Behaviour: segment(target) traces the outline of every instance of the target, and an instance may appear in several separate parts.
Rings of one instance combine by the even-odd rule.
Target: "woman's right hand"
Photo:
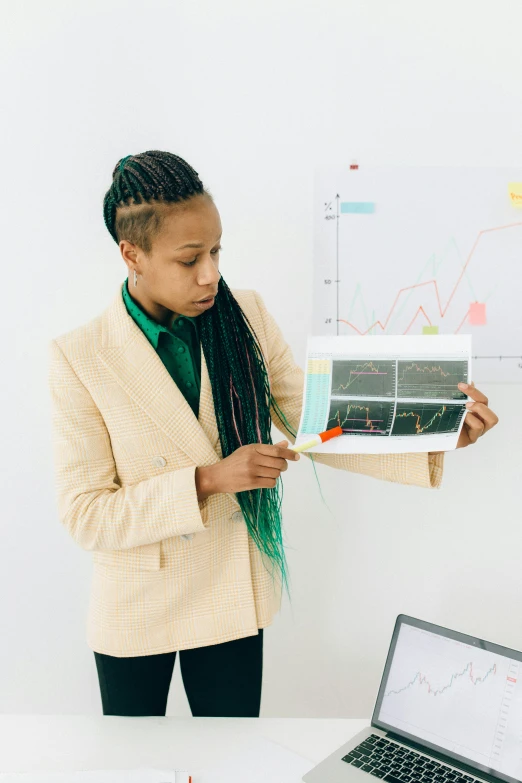
[[[218,493],[234,493],[252,489],[267,488],[274,488],[281,472],[287,470],[288,460],[299,461],[300,454],[288,448],[288,441],[284,440],[276,444],[250,444],[240,447],[230,455],[219,462],[209,466],[197,467],[195,473],[196,488],[200,502],[210,495]]]

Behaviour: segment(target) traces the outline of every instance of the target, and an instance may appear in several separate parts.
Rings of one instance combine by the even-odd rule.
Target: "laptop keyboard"
[[[379,736],[372,734],[342,759],[353,766],[391,783],[477,783],[477,779],[422,755],[401,745]]]

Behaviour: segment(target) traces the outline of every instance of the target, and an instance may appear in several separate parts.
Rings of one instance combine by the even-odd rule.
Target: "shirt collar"
[[[163,331],[172,336],[174,332],[151,318],[131,296],[128,289],[128,277],[122,288],[122,295],[126,306],[129,313],[140,327],[156,350],[158,346],[159,336]],[[198,329],[197,318],[193,318],[188,316],[182,316],[184,321],[192,323],[194,330],[198,335]]]

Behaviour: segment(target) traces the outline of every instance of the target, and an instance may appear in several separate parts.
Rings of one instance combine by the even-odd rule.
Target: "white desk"
[[[198,767],[209,767],[230,755],[244,736],[266,738],[310,760],[310,767],[317,763],[368,724],[369,720],[341,719],[283,719],[163,718],[129,718],[108,716],[44,715],[5,715],[0,715],[0,772],[28,771],[41,772],[150,767],[165,769],[176,767],[193,770],[196,763]],[[248,769],[241,781],[248,781]]]

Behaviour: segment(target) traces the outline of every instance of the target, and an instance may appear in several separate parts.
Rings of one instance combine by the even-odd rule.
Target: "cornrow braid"
[[[246,315],[221,275],[214,306],[198,316],[202,347],[208,369],[222,453],[224,458],[243,445],[254,443],[271,444],[271,406],[288,431],[295,436],[295,432],[289,424],[271,394],[268,372],[260,344]],[[183,159],[171,153],[154,150],[122,158],[114,168],[112,185],[104,196],[103,212],[105,224],[116,243],[125,238],[141,247],[146,254],[151,251],[153,238],[159,233],[165,212],[160,205],[185,202],[195,195],[204,194],[213,200],[209,191],[205,189],[196,171]],[[283,491],[280,476],[274,488],[254,489],[236,493],[249,532],[273,577],[276,569],[283,585],[289,594],[287,567],[282,536],[281,514]]]
[[[114,181],[104,197],[103,208],[104,223],[117,244],[125,233],[125,238],[133,237],[131,241],[141,247],[146,254],[151,252],[153,238],[159,233],[164,213],[158,209],[158,204],[167,204],[185,202],[195,195],[204,194],[212,199],[212,195],[204,187],[195,170],[181,158],[171,153],[154,150],[123,158],[116,164],[112,176]],[[126,208],[142,204],[139,210]]]

